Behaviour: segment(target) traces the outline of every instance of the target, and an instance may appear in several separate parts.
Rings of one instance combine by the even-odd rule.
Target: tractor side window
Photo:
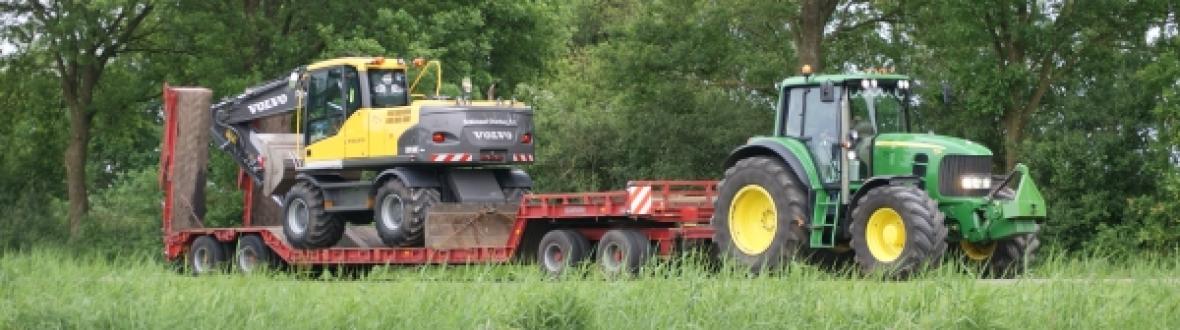
[[[792,88],[783,92],[788,97],[783,101],[783,105],[786,106],[787,114],[785,120],[786,124],[785,131],[785,135],[797,137],[801,135],[803,118],[803,97],[805,88]]]
[[[346,91],[348,86],[343,79],[341,70],[324,70],[311,73],[308,88],[307,116],[305,134],[305,141],[310,144],[337,134],[344,119],[348,105]]]
[[[903,101],[905,97],[895,90],[887,87],[870,89],[866,90],[858,87],[852,88],[849,98],[853,123],[853,129],[858,131],[861,136],[868,137],[874,134],[883,133],[905,132],[905,114]],[[866,134],[865,129],[872,128],[872,134]],[[869,123],[858,123],[858,118]]]

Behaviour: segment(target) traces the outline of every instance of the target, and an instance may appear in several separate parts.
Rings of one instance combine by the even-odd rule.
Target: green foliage
[[[531,168],[543,190],[591,190],[621,187],[627,180],[672,178],[700,179],[715,178],[727,153],[751,135],[768,133],[770,129],[772,86],[776,77],[759,74],[748,76],[742,74],[765,72],[782,61],[777,55],[755,51],[765,45],[735,39],[725,30],[716,28],[738,18],[738,13],[718,4],[673,2],[634,5],[625,17],[618,17],[610,39],[574,52],[562,62],[555,77],[545,82],[545,88],[531,88],[528,100],[537,107],[539,163]],[[762,54],[764,61],[750,59],[751,54]]]
[[[527,300],[526,306],[520,314],[514,325],[521,329],[589,329],[593,328],[592,322],[593,318],[592,312],[575,292],[562,292],[547,292]]]
[[[0,254],[0,328],[192,328],[196,329],[271,328],[391,328],[428,329],[577,328],[657,329],[684,328],[723,329],[734,328],[893,328],[916,329],[976,328],[1027,328],[1031,323],[1047,328],[1171,328],[1179,322],[1180,286],[1171,278],[1179,269],[1176,259],[1147,254],[1131,259],[1113,259],[1100,256],[1050,260],[1037,269],[1039,279],[999,282],[978,280],[953,269],[940,270],[920,280],[901,282],[854,278],[801,267],[789,273],[750,278],[745,272],[710,272],[695,264],[676,268],[695,272],[647,274],[633,280],[569,279],[557,282],[546,279],[534,266],[389,267],[368,277],[369,281],[310,280],[289,274],[246,276],[236,274],[195,278],[179,274],[152,259],[154,252],[130,251],[117,258],[96,258],[53,249]],[[436,273],[448,274],[442,281],[432,276]]]

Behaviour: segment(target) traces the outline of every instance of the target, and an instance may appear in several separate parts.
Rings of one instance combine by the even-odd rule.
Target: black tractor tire
[[[651,252],[651,241],[639,231],[627,229],[614,229],[606,232],[597,244],[596,256],[601,269],[608,278],[617,278],[636,275],[647,261]]]
[[[945,224],[945,215],[939,210],[935,201],[928,196],[926,192],[914,186],[902,185],[893,185],[874,188],[864,195],[855,206],[852,213],[853,221],[850,227],[852,238],[852,247],[855,252],[855,259],[862,272],[868,274],[879,273],[889,278],[902,279],[907,278],[922,270],[939,266],[947,249],[948,230]],[[877,211],[892,210],[899,218],[904,230],[900,250],[892,259],[876,256],[869,246],[870,235],[870,219]],[[896,248],[896,243],[888,245]],[[883,231],[887,229],[877,228]]]
[[[282,261],[263,241],[259,235],[243,235],[239,237],[234,262],[236,271],[244,274],[259,273],[264,273],[281,268]]]
[[[393,179],[387,181],[377,190],[373,213],[378,234],[385,245],[392,247],[414,247],[423,246],[425,225],[430,208],[441,201],[441,192],[435,188],[409,188],[401,180]]]
[[[346,224],[331,213],[325,212],[323,202],[322,191],[308,182],[298,182],[287,192],[284,204],[283,223],[284,233],[288,242],[295,247],[303,249],[313,249],[330,247],[336,244],[342,237]]]
[[[995,241],[988,245],[981,247],[983,251],[990,251],[991,255],[983,259],[971,258],[966,252],[962,252],[962,258],[969,267],[974,266],[986,278],[1013,278],[1018,277],[1026,273],[1029,267],[1036,259],[1036,253],[1040,246],[1040,242],[1036,233],[1011,237],[1007,239]],[[975,251],[981,251],[978,247]]]
[[[213,237],[207,235],[198,237],[192,241],[186,256],[186,266],[191,274],[195,276],[207,275],[224,272],[227,266],[227,253],[225,247]]]
[[[547,232],[541,239],[537,252],[538,263],[544,273],[551,277],[556,278],[567,272],[569,268],[577,266],[589,256],[590,244],[586,238],[576,231],[567,229],[559,229]]]
[[[805,246],[806,230],[804,226],[810,222],[805,191],[802,185],[782,162],[777,159],[761,156],[757,156],[740,160],[726,171],[724,178],[719,184],[719,193],[711,223],[715,231],[714,239],[719,257],[725,260],[735,261],[752,272],[757,273],[781,267],[798,256]],[[730,208],[740,190],[748,186],[757,186],[769,193],[777,218],[773,236],[768,246],[760,251],[750,248],[743,249],[735,240],[730,215]]]

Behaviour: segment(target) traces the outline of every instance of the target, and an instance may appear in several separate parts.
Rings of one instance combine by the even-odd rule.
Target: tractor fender
[[[862,197],[867,194],[867,192],[878,187],[892,185],[919,184],[923,180],[916,176],[880,176],[871,178],[865,181],[863,185],[854,193],[849,201],[849,209],[854,208]]]
[[[432,169],[401,167],[389,169],[383,171],[377,175],[373,181],[373,189],[379,188],[384,181],[390,179],[395,178],[402,181],[408,188],[438,188],[442,187],[442,183],[438,180],[438,176],[436,171]]]
[[[782,160],[793,173],[798,182],[805,184],[808,188],[814,188],[819,183],[810,181],[805,169],[804,165],[796,155],[783,145],[772,140],[762,140],[758,141],[753,141],[736,149],[730,153],[725,162],[723,168],[727,169],[735,165],[739,160],[755,156],[773,156]]]

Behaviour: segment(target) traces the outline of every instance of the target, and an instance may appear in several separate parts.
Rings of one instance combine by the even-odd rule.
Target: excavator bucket
[[[511,204],[477,204],[441,203],[433,206],[428,212],[425,227],[425,243],[428,248],[435,249],[454,249],[500,247],[506,246],[514,225],[519,205]]]

